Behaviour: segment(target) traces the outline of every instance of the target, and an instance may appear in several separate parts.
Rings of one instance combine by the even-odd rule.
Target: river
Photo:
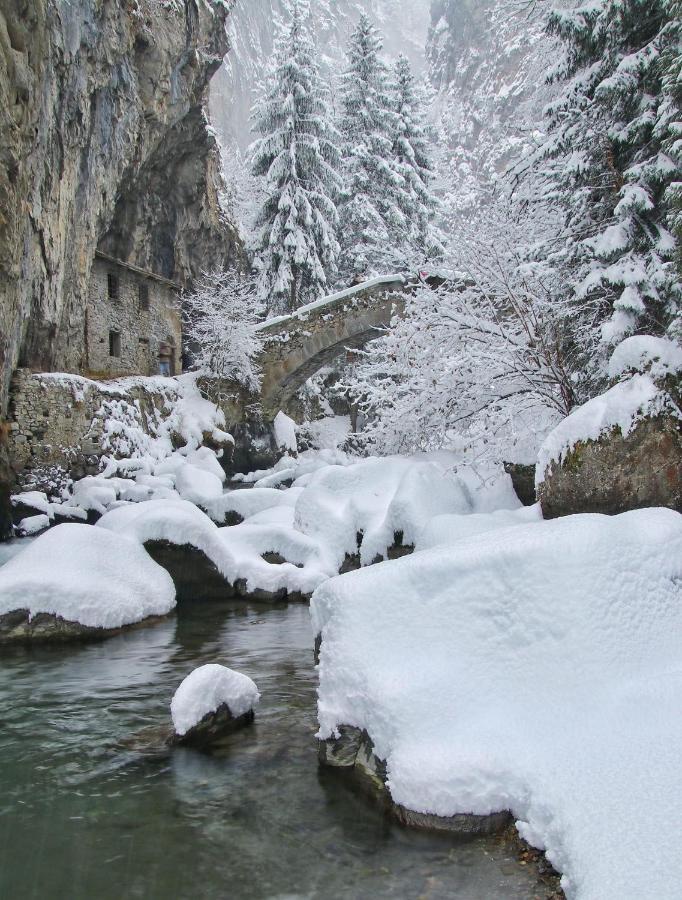
[[[308,608],[302,604],[267,607],[228,603],[185,603],[167,621],[95,644],[3,650],[0,664],[0,898],[65,898],[79,900],[114,898],[357,898],[458,898],[462,900],[508,900],[549,897],[550,892],[493,837],[467,841],[411,831],[391,823],[337,774],[318,770],[315,741],[315,675]],[[263,693],[254,726],[229,738],[210,754],[184,749],[162,754],[142,737],[168,722],[168,704],[177,685],[196,665],[217,661],[247,673]]]

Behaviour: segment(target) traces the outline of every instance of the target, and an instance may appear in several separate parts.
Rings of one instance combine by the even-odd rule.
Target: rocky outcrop
[[[5,412],[11,374],[19,363],[39,369],[78,371],[83,361],[85,299],[91,265],[97,245],[118,258],[144,266],[183,284],[202,268],[222,264],[240,252],[235,235],[221,218],[218,203],[218,151],[204,116],[207,85],[229,47],[224,27],[229,5],[219,0],[89,0],[4,0],[0,7],[0,290],[0,416]]]
[[[553,464],[539,486],[538,493],[544,518],[550,518],[577,513],[595,513],[616,514],[633,509],[662,506],[682,511],[682,430],[679,418],[665,415],[640,421],[625,437],[617,427],[595,440],[579,442],[568,452],[562,462]]]
[[[510,476],[515,493],[524,506],[530,506],[535,504],[536,500],[535,477],[535,465],[528,465],[516,463],[504,463],[504,470]]]

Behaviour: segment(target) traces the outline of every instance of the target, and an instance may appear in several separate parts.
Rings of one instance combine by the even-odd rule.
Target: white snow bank
[[[175,732],[181,736],[195,726],[208,714],[214,712],[222,705],[227,705],[235,719],[256,707],[260,697],[256,684],[248,676],[218,664],[208,664],[197,668],[188,675],[179,686],[171,702],[171,713]]]
[[[98,521],[97,526],[133,538],[141,543],[153,540],[161,540],[180,545],[189,544],[204,552],[229,584],[244,580],[249,590],[278,591],[283,588],[288,591],[310,593],[323,581],[336,573],[317,541],[286,526],[276,525],[252,525],[245,523],[238,526],[218,528],[211,519],[190,502],[175,500],[159,500],[132,505],[127,505],[110,511]],[[267,552],[280,554],[287,561],[281,564],[268,563],[261,557]]]
[[[40,491],[24,491],[11,496],[11,504],[14,506],[21,504],[46,515],[51,515],[51,505],[45,493]]]
[[[642,372],[647,371],[655,378],[677,373],[682,371],[682,347],[674,341],[664,338],[645,335],[640,335],[627,338],[616,347],[609,361],[608,373],[610,378],[615,379],[628,372]]]
[[[448,513],[467,514],[478,510],[478,502],[487,506],[486,493],[476,494],[470,474],[456,474],[451,467],[452,460],[448,454],[434,455],[423,454],[410,457],[369,458],[346,466],[327,466],[311,474],[295,507],[295,528],[312,536],[324,544],[330,557],[339,569],[346,554],[354,554],[359,548],[361,564],[365,565],[373,562],[377,555],[385,556],[397,533],[402,533],[404,544],[413,544],[430,519],[437,515]],[[501,472],[498,480],[509,485],[510,496],[493,485],[489,488],[501,503],[504,499],[518,506],[519,502],[511,489],[510,477]]]
[[[288,490],[280,490],[272,488],[254,488],[246,490],[235,490],[224,493],[219,497],[206,504],[205,510],[216,522],[223,523],[228,513],[232,512],[245,519],[271,508],[282,506],[293,506],[300,495],[302,488],[292,488]]]
[[[551,431],[540,448],[536,470],[536,487],[544,481],[548,468],[554,463],[560,463],[578,442],[598,439],[603,434],[617,427],[625,438],[641,419],[665,413],[682,419],[682,414],[670,396],[659,388],[649,374],[636,374],[577,408]]]
[[[297,427],[295,422],[288,416],[280,410],[275,417],[273,425],[275,441],[278,449],[287,451],[296,454],[298,449],[296,433]]]
[[[221,479],[212,472],[188,463],[178,470],[175,480],[175,487],[181,498],[205,508],[223,494],[223,485]]]
[[[679,823],[682,816],[682,668],[682,516],[670,510],[649,508],[616,516],[582,515],[500,529],[332,579],[317,590],[311,603],[314,630],[323,634],[319,675],[319,737],[328,738],[341,723],[368,730],[378,756],[387,760],[389,789],[395,801],[415,810],[446,816],[461,812],[486,813],[510,808],[524,837],[542,849],[562,874],[567,897],[582,900],[638,900],[678,896],[679,876],[673,861],[679,857]]]
[[[256,470],[247,474],[235,474],[232,481],[255,484],[259,487],[276,487],[285,481],[292,480],[297,480],[329,465],[349,465],[357,461],[342,451],[336,450],[324,450],[318,451],[313,450],[303,452],[296,458],[285,455],[272,468],[265,470]]]
[[[217,526],[199,508],[189,501],[162,499],[127,505],[111,510],[97,522],[97,527],[133,538],[140,543],[151,541],[166,541],[179,545],[189,544],[204,552],[224,575],[234,561],[229,557],[221,540]]]
[[[81,524],[61,524],[34,540],[29,546],[0,568],[0,614],[27,608],[32,616],[41,613],[49,613],[85,626],[111,629],[138,622],[150,616],[165,615],[175,606],[175,590],[169,574],[154,562],[136,542],[104,530]]]
[[[429,521],[418,536],[414,549],[420,551],[439,546],[454,544],[462,539],[498,529],[543,520],[540,503],[529,507],[521,507],[515,510],[500,509],[491,513],[483,513],[464,515],[444,515],[436,516]]]

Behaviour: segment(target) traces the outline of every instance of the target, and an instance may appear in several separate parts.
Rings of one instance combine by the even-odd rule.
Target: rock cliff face
[[[240,252],[236,235],[221,216],[218,203],[219,163],[217,148],[203,113],[208,83],[228,49],[225,25],[230,3],[215,0],[0,0],[0,355],[0,416],[5,412],[11,373],[18,364],[45,369],[78,370],[83,355],[85,295],[95,247],[184,283],[204,267],[227,263]]]

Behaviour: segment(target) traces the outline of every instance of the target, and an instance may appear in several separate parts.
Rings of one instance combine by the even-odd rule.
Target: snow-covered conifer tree
[[[394,143],[397,132],[397,118],[392,101],[387,68],[380,56],[382,45],[380,35],[367,16],[362,14],[351,37],[348,48],[348,67],[342,78],[341,87],[343,151],[345,187],[340,208],[340,228],[341,256],[339,268],[342,282],[347,284],[351,279],[384,272],[391,257],[391,240],[394,235],[407,233],[409,227],[402,206],[403,180],[394,157]]]
[[[680,286],[674,264],[675,239],[668,226],[672,200],[671,183],[680,179],[679,163],[669,151],[670,129],[660,127],[662,115],[671,120],[660,102],[671,46],[679,46],[679,20],[674,14],[672,0],[598,0],[572,10],[556,11],[549,18],[549,28],[565,42],[565,61],[552,75],[563,83],[563,90],[550,107],[550,133],[547,147],[550,202],[563,206],[566,229],[560,242],[552,241],[546,251],[563,267],[577,306],[599,329],[606,349],[634,331],[663,333],[680,313]]]
[[[304,0],[292,0],[290,25],[278,41],[274,71],[267,79],[272,84],[254,110],[254,130],[261,136],[252,147],[253,173],[264,180],[266,198],[257,218],[256,263],[259,273],[259,295],[270,313],[283,313],[316,300],[325,293],[329,280],[334,278],[339,249],[336,235],[338,218],[335,202],[341,186],[338,170],[339,162],[336,134],[327,104],[324,85],[319,73],[315,50],[306,25],[307,9]]]
[[[433,177],[433,171],[425,122],[424,99],[419,96],[409,61],[403,54],[397,58],[392,82],[396,133],[393,149],[397,169],[402,181],[399,193],[399,203],[407,225],[407,229],[391,236],[392,245],[397,251],[397,259],[413,256],[423,260],[442,254],[441,242],[433,221],[438,203],[430,188]]]

